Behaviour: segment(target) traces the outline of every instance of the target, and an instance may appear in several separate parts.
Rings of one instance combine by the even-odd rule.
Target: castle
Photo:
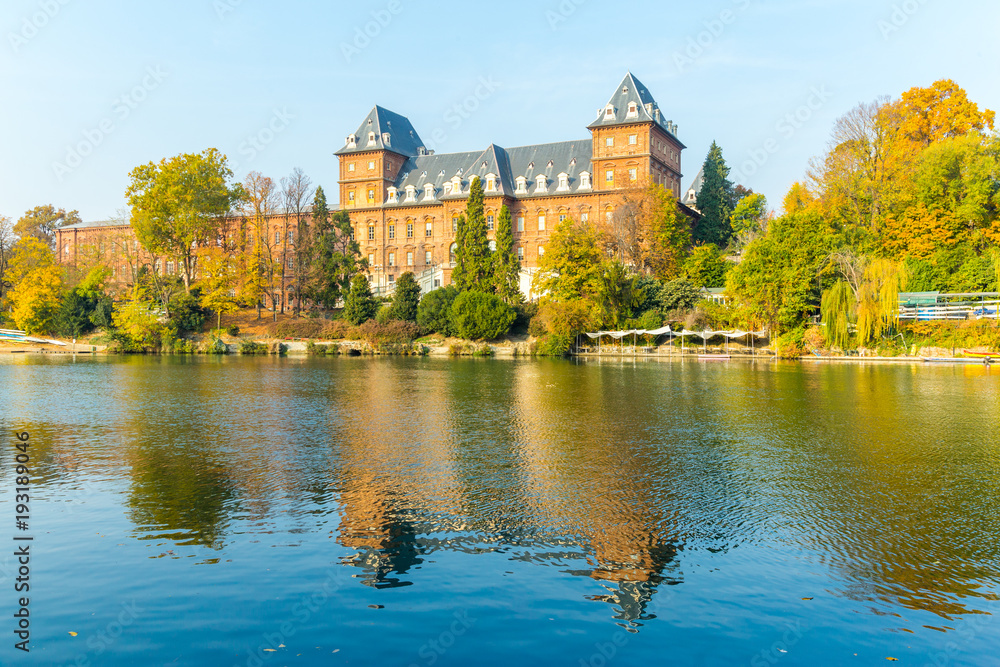
[[[369,277],[376,292],[389,292],[400,274],[412,270],[425,292],[449,283],[453,264],[458,218],[465,210],[470,186],[474,177],[483,180],[487,229],[491,247],[501,206],[506,205],[512,214],[514,245],[522,266],[522,291],[530,293],[530,277],[556,224],[568,217],[580,221],[611,221],[624,193],[655,183],[669,189],[681,200],[681,156],[685,146],[679,139],[677,125],[665,118],[648,88],[629,72],[588,127],[591,137],[574,141],[506,148],[493,144],[481,151],[441,154],[428,150],[408,118],[376,105],[335,154],[339,161],[339,208],[349,213],[355,237],[368,264]],[[74,261],[82,243],[94,243],[110,232],[127,233],[120,223],[82,223],[57,230],[57,240],[61,261]],[[282,243],[295,243],[279,230],[288,226],[281,214],[272,221]],[[164,273],[172,267],[151,258]],[[686,205],[680,206],[694,218],[698,215]],[[690,191],[682,199],[691,204]]]

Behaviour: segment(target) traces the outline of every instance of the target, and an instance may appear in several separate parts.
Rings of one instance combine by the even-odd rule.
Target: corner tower
[[[649,183],[658,183],[671,190],[678,199],[681,194],[681,154],[685,146],[677,137],[677,126],[671,121],[665,120],[658,105],[646,86],[628,72],[605,106],[599,110],[597,119],[588,126],[593,138],[593,179],[595,191],[604,192],[645,186]]]

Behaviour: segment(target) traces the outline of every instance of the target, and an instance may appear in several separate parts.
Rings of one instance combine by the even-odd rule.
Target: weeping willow
[[[898,324],[899,292],[905,289],[909,276],[905,263],[882,259],[872,260],[864,272],[863,279],[857,294],[857,332],[859,344],[864,345],[879,339],[894,328]]]
[[[825,326],[825,334],[828,344],[843,350],[849,346],[850,340],[850,325],[855,315],[856,303],[854,292],[849,283],[843,280],[839,280],[822,294],[821,311],[822,321]]]

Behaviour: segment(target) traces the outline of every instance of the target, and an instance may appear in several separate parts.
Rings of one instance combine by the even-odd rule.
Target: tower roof
[[[592,130],[607,127],[637,123],[654,123],[677,140],[676,125],[664,118],[657,103],[646,86],[639,81],[634,75],[628,72],[605,106],[599,110],[597,119],[587,127]]]
[[[424,144],[409,120],[405,117],[376,105],[362,122],[356,132],[348,137],[344,147],[334,153],[340,155],[377,150],[386,150],[405,156],[415,156],[425,151]]]

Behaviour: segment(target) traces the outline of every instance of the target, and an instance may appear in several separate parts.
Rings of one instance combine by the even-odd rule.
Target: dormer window
[[[629,104],[627,116],[629,118],[633,118],[638,116],[637,104],[635,102],[630,102]]]
[[[591,175],[589,172],[585,171],[580,173],[580,189],[587,189],[591,188]]]
[[[547,180],[545,175],[540,175],[536,177],[536,193],[542,193],[546,192],[547,184]]]
[[[608,104],[604,111],[604,120],[615,120],[615,111],[613,105]]]
[[[424,201],[430,201],[435,199],[435,186],[431,183],[427,183],[424,187]]]
[[[405,202],[416,202],[416,190],[415,186],[411,185],[407,185],[405,189],[406,195]]]
[[[398,192],[397,188],[393,187],[388,187],[388,203],[393,204],[398,203]]]
[[[527,194],[527,180],[524,176],[520,176],[516,178],[516,187],[515,194]]]
[[[487,192],[496,192],[496,177],[493,173],[486,174],[486,188],[485,188]]]
[[[443,194],[447,196],[448,195],[450,194],[452,189],[452,185],[450,181],[443,183]]]
[[[564,173],[560,173],[558,176],[558,191],[565,191],[569,190],[569,181],[568,174]]]
[[[390,137],[390,133],[383,133],[382,136],[382,140],[385,146],[388,147],[391,145]]]
[[[347,147],[350,148],[355,148],[356,146],[356,135],[352,134],[347,137]]]
[[[456,195],[461,194],[461,178],[458,174],[451,179],[452,190],[452,194]]]
[[[376,142],[376,136],[374,132],[369,132],[368,139],[368,145],[371,146],[375,144]]]

